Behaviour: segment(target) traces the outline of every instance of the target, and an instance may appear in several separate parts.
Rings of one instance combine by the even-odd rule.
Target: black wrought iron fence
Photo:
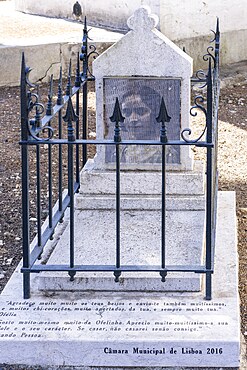
[[[220,36],[218,20],[214,39],[215,47],[210,46],[207,50],[204,60],[208,61],[208,69],[206,73],[200,70],[192,80],[192,84],[198,84],[207,89],[205,100],[201,95],[195,98],[195,104],[191,109],[192,116],[195,108],[201,110],[204,114],[206,119],[205,128],[199,137],[195,139],[189,139],[191,132],[188,128],[182,131],[180,140],[170,140],[166,133],[166,123],[169,119],[163,99],[161,100],[160,111],[156,121],[161,124],[160,133],[160,140],[121,140],[121,123],[124,118],[117,98],[111,120],[115,125],[115,132],[112,140],[88,140],[87,115],[88,111],[87,104],[88,81],[95,81],[88,67],[89,57],[97,52],[94,47],[88,48],[88,32],[85,21],[82,49],[81,55],[78,54],[74,84],[72,84],[72,67],[70,61],[64,95],[62,84],[62,70],[60,70],[60,77],[57,90],[56,105],[55,100],[52,76],[50,81],[46,108],[40,101],[38,87],[29,81],[29,75],[30,69],[26,66],[24,54],[22,58],[21,81],[21,135],[22,173],[23,250],[23,260],[24,298],[30,298],[30,274],[44,271],[63,271],[68,273],[72,281],[77,272],[98,271],[112,271],[117,282],[122,272],[127,271],[139,272],[143,271],[160,273],[163,283],[168,273],[179,272],[190,272],[206,274],[206,299],[211,299],[213,264],[215,240],[217,192],[217,133],[219,86],[219,44]],[[120,229],[121,222],[120,213],[120,200],[121,196],[120,181],[121,173],[119,149],[120,145],[157,145],[162,147],[162,184],[160,264],[156,266],[122,265],[120,257],[121,246]],[[206,149],[206,241],[205,264],[196,266],[169,266],[166,262],[166,160],[165,151],[167,145],[180,146],[188,145]],[[115,265],[82,265],[76,264],[74,252],[74,196],[80,186],[80,172],[87,160],[87,148],[89,144],[98,145],[113,145],[116,149],[116,257]],[[65,211],[69,207],[70,217],[70,254],[68,264],[64,265],[34,264],[40,257],[48,240],[52,239],[56,226],[62,221]],[[34,247],[30,251],[30,208],[29,185],[30,177],[29,164],[35,161],[36,201],[37,238]],[[41,165],[41,154],[42,150],[46,152],[48,188],[47,194],[48,214],[47,224],[42,222],[41,183],[42,170]],[[58,206],[54,208],[54,192],[58,198]],[[56,169],[53,163],[54,154],[58,157]],[[58,175],[55,185],[53,176],[56,171]],[[66,158],[66,174],[64,170],[64,158]],[[66,124],[66,131],[64,127],[63,120]],[[66,176],[67,184],[63,183]]]

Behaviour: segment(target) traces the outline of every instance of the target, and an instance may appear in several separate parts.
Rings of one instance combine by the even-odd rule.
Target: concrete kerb
[[[65,77],[66,75],[70,58],[72,59],[72,63],[75,67],[76,53],[80,51],[81,43],[59,43],[36,45],[1,47],[0,58],[1,69],[0,72],[0,86],[19,86],[20,81],[21,56],[24,51],[26,58],[26,63],[32,70],[30,74],[30,79],[32,82],[36,82],[40,81],[47,82],[51,74],[53,74],[55,79],[59,78],[60,65],[61,67],[62,65]],[[112,45],[113,41],[109,42],[97,42],[93,43],[97,48],[100,53]]]
[[[59,75],[60,64],[62,65],[65,75],[66,73],[70,58],[74,59],[81,47],[83,34],[83,23],[79,22],[74,22],[62,19],[58,19],[24,14],[14,10],[14,1],[2,1],[0,4],[0,61],[1,65],[0,76],[0,86],[18,86],[20,82],[20,75],[21,55],[24,50],[27,64],[33,70],[30,74],[30,81],[35,82],[41,80],[46,82],[53,72],[55,80]],[[101,53],[110,46],[122,36],[122,34],[93,27],[90,31],[90,38],[93,40],[88,44],[94,44],[97,48],[98,52]]]

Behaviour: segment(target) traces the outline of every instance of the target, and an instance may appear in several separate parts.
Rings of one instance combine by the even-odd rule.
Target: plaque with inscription
[[[236,366],[238,355],[238,347],[236,333],[236,323],[230,315],[232,308],[231,304],[222,300],[215,300],[211,302],[193,299],[178,299],[171,297],[148,297],[144,298],[140,295],[116,296],[106,294],[100,297],[88,295],[86,299],[68,300],[48,298],[29,300],[0,300],[0,363],[10,363],[32,365],[38,361],[46,368],[50,365],[101,366],[115,367],[116,363],[120,366],[196,366],[200,364],[206,366]]]
[[[180,101],[181,79],[154,78],[104,78],[104,139],[113,139],[114,135],[114,123],[111,122],[109,117],[112,115],[117,96],[120,103],[122,113],[125,119],[121,127],[121,136],[123,140],[159,140],[160,134],[160,125],[156,120],[157,115],[158,117],[162,96],[164,99],[168,114],[172,118],[167,125],[167,134],[168,140],[179,140],[181,123],[180,120]],[[123,145],[121,148],[121,163],[161,163],[161,146],[133,145]],[[166,149],[166,163],[180,164],[180,150],[179,146],[168,146]],[[106,163],[115,162],[115,148],[107,145],[105,157]]]

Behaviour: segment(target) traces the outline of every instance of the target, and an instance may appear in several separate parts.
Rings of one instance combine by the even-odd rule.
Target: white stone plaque
[[[164,298],[148,294],[144,297],[137,293],[134,298],[131,294],[125,295],[87,295],[82,299],[61,300],[61,299],[2,300],[0,307],[0,362],[27,364],[47,364],[47,356],[50,365],[99,366],[163,366],[216,366],[237,366],[236,360],[230,358],[236,358],[239,351],[238,341],[235,335],[235,323],[229,315],[231,304],[225,300],[216,300],[209,302],[193,299]]]

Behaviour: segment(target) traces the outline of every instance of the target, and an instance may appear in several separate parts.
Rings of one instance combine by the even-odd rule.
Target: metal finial
[[[215,59],[218,59],[215,62],[219,63],[219,56],[220,40],[220,35],[219,22],[219,18],[217,17],[216,29],[215,34]]]
[[[120,142],[121,140],[120,130],[119,123],[122,122],[120,123],[124,122],[125,117],[122,115],[120,107],[118,98],[116,98],[116,100],[113,113],[111,117],[110,118],[111,122],[115,122],[115,126],[114,133],[115,133],[114,137],[114,141],[116,142]]]
[[[70,59],[68,72],[68,76],[66,90],[66,95],[69,96],[70,96],[72,92],[71,81],[71,59]]]
[[[53,113],[52,99],[53,97],[53,73],[50,78],[50,83],[49,87],[48,100],[46,112],[46,115],[52,115]]]
[[[219,17],[217,17],[216,28],[216,35],[219,34],[220,34],[219,27]]]
[[[62,66],[60,66],[60,73],[58,87],[57,103],[57,105],[62,105],[63,103],[62,87]]]
[[[63,119],[65,122],[69,122],[69,120],[74,121],[74,123],[77,119],[77,116],[74,110],[74,108],[72,102],[71,97],[69,97],[66,111],[65,116],[64,115]]]
[[[156,119],[156,120],[158,123],[163,122],[170,122],[171,117],[168,115],[166,107],[164,100],[164,99],[162,96],[161,102],[159,114],[157,118]]]
[[[87,20],[85,15],[84,20],[84,31],[87,32]]]
[[[159,114],[157,118],[156,119],[157,122],[162,124],[160,131],[160,141],[163,142],[167,142],[168,140],[166,132],[166,129],[165,122],[170,122],[171,118],[168,114],[164,100],[164,99],[162,96],[161,102]]]
[[[124,122],[125,117],[123,117],[121,111],[118,98],[116,98],[113,114],[110,118],[111,122]]]
[[[77,63],[76,74],[75,83],[75,87],[80,87],[80,80],[81,82],[80,75],[80,56],[78,51],[77,58]]]
[[[50,86],[49,95],[52,99],[53,95],[53,75],[52,73],[50,80]]]
[[[22,56],[21,71],[21,82],[23,82],[23,84],[30,86],[28,87],[32,87],[36,88],[37,86],[29,81],[29,74],[32,70],[31,68],[27,66],[25,60],[25,56],[24,52],[22,52]]]
[[[74,133],[74,129],[72,123],[76,121],[78,117],[75,113],[72,102],[71,97],[69,97],[67,107],[65,116],[63,118],[64,121],[67,122],[68,126],[68,141],[74,141],[75,139]]]
[[[22,52],[22,56],[21,69],[21,82],[25,82],[26,76],[26,69],[25,56],[24,52]]]
[[[72,64],[71,57],[69,63],[68,76],[71,77],[71,66]]]
[[[28,112],[27,90],[26,77],[26,68],[25,55],[23,51],[22,53],[21,72],[20,84],[20,88],[21,106],[21,118],[22,124],[25,128],[25,131],[22,126],[22,139],[24,136],[24,130],[26,134],[27,132],[26,127],[26,123]]]

